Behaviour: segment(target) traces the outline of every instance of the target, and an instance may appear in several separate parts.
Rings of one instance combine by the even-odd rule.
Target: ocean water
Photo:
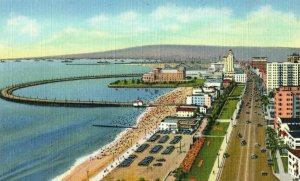
[[[114,124],[133,125],[138,117],[144,110],[143,108],[86,108],[54,107],[27,105],[0,100],[0,180],[49,180],[67,171],[75,162],[79,158],[89,154],[95,151],[114,140],[117,135],[124,130],[114,128],[110,129],[93,127],[92,124]],[[30,61],[0,63],[0,86],[3,87],[22,82],[54,78],[75,76],[106,74],[135,73],[142,73],[150,70],[150,68],[133,65],[112,64],[98,65],[67,65],[58,60],[52,62],[42,61],[38,62]],[[99,79],[95,80],[76,81],[56,83],[26,88],[16,91],[16,94],[25,96],[54,98],[59,99],[67,99],[121,101],[132,101],[139,97],[146,101],[150,101],[171,90],[169,89],[113,89],[107,88],[107,84],[116,79]],[[81,60],[75,63],[95,63],[95,60]]]

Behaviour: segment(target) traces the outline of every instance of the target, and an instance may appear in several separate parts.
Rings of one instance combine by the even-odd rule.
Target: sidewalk
[[[278,149],[276,152],[276,156],[279,172],[280,173],[273,173],[279,180],[286,181],[292,181],[292,177],[287,173],[284,172],[284,168],[283,165],[279,151]]]

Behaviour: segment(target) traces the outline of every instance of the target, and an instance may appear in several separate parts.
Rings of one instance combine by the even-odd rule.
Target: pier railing
[[[143,74],[115,74],[113,75],[103,75],[83,76],[64,78],[60,78],[45,80],[35,81],[17,84],[9,86],[0,90],[0,98],[8,101],[34,105],[60,106],[71,107],[133,107],[133,102],[112,101],[108,101],[78,100],[62,100],[42,98],[37,98],[15,95],[14,91],[24,88],[38,85],[54,83],[68,81],[82,80],[93,79],[116,78],[137,77],[141,77]],[[150,103],[145,103],[141,106],[137,107],[141,107],[170,106],[180,106],[183,104],[172,103],[168,103],[160,104],[152,102],[148,102]]]
[[[85,76],[81,76],[65,78],[60,78],[44,80],[22,83],[9,86],[1,90],[0,97],[0,98],[4,99],[8,101],[23,103],[27,104],[40,105],[59,106],[82,107],[99,107],[103,106],[108,107],[117,107],[122,106],[126,107],[133,106],[133,102],[110,101],[94,101],[72,100],[61,100],[41,98],[36,98],[21,96],[13,94],[14,91],[24,88],[34,86],[45,84],[61,82],[68,81],[82,80],[93,79],[116,78],[136,77],[140,77],[143,75],[141,74],[116,74],[112,75],[99,75]]]

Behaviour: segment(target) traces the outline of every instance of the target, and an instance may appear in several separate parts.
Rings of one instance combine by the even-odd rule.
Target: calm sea
[[[138,117],[145,109],[138,108],[72,108],[58,107],[36,106],[8,102],[0,99],[0,180],[49,180],[67,171],[75,162],[79,158],[89,154],[97,150],[115,139],[115,138],[123,129],[116,129],[98,128],[91,126],[94,124],[118,124],[133,125]],[[52,62],[42,61],[38,62],[30,61],[0,63],[0,88],[13,84],[29,81],[63,77],[106,74],[135,73],[142,73],[150,70],[150,68],[140,66],[116,64],[94,65],[67,65],[58,60]],[[113,89],[107,88],[107,84],[116,79],[100,79],[96,80],[75,81],[56,83],[27,88],[16,91],[16,94],[25,96],[64,99],[123,101],[133,101],[139,97],[146,101],[150,101],[171,90],[169,89]],[[97,63],[93,60],[80,60],[75,63]]]

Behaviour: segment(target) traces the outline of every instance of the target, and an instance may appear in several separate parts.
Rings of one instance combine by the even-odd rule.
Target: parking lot
[[[120,179],[131,180],[138,180],[141,176],[147,180],[154,180],[158,178],[161,180],[166,177],[168,173],[176,169],[180,164],[184,158],[187,152],[192,141],[192,135],[188,133],[175,134],[167,131],[162,131],[164,132],[157,133],[151,137],[144,143],[138,147],[134,153],[126,159],[114,170],[103,180],[116,180]]]

